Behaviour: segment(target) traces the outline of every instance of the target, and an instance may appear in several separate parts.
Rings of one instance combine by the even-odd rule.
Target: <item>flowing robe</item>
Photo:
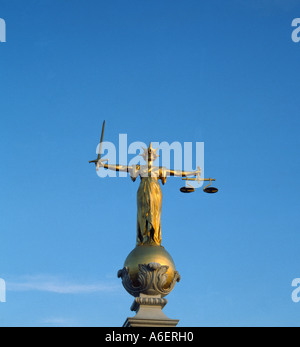
[[[161,219],[162,197],[162,193],[160,185],[157,177],[141,177],[141,182],[137,194],[137,204],[138,208],[137,215],[137,245],[148,243],[155,243],[159,245],[161,244]]]
[[[157,180],[161,179],[163,184],[165,183],[166,179],[164,176],[164,170],[154,167],[142,166],[138,169],[136,168],[130,173],[133,180],[140,174],[141,180],[137,195],[137,245],[148,244],[154,244],[161,245],[161,220],[162,198],[162,193],[159,181]]]

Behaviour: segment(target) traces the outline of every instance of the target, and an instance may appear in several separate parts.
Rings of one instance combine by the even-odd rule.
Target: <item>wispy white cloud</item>
[[[41,322],[49,326],[64,327],[72,327],[78,325],[73,319],[58,317],[52,317],[45,319]]]
[[[120,286],[115,283],[111,282],[102,282],[86,283],[82,282],[80,283],[72,281],[67,281],[60,277],[52,276],[39,275],[37,276],[25,276],[17,280],[7,281],[7,291],[39,291],[55,293],[62,294],[86,294],[104,292],[113,292],[119,289]]]

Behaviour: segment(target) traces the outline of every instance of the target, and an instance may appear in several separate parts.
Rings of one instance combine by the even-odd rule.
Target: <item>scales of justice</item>
[[[200,178],[201,170],[198,166],[197,171],[189,171],[171,170],[164,167],[153,166],[154,161],[158,158],[157,149],[153,149],[150,142],[149,148],[144,148],[144,153],[141,155],[147,164],[143,165],[136,165],[128,166],[116,164],[108,164],[108,159],[101,159],[101,155],[105,124],[105,120],[103,124],[98,155],[97,159],[89,162],[95,163],[97,172],[100,167],[110,170],[128,172],[133,182],[140,176],[140,184],[137,194],[137,219],[136,246],[126,259],[123,268],[118,271],[118,277],[122,279],[122,283],[127,292],[135,298],[130,310],[137,312],[135,316],[127,318],[123,326],[128,327],[176,327],[180,320],[168,318],[162,310],[167,303],[166,297],[173,289],[176,283],[180,281],[180,275],[176,270],[174,262],[171,256],[161,244],[161,223],[162,193],[159,181],[164,185],[168,177],[180,177],[186,181],[186,185],[179,190],[183,193],[190,193],[195,191],[194,187],[187,182],[190,181],[206,181],[210,183],[202,189],[209,194],[218,192],[218,189],[210,185],[215,179]]]

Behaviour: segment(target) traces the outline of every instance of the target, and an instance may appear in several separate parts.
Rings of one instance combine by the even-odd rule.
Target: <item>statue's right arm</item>
[[[130,173],[134,172],[138,173],[140,169],[140,165],[134,165],[130,166],[117,164],[105,164],[102,162],[99,166],[109,170],[116,171],[128,172]]]
[[[112,164],[102,164],[101,166],[106,169],[112,170],[113,171],[117,171],[128,172],[133,168],[130,166],[116,164],[110,165]]]

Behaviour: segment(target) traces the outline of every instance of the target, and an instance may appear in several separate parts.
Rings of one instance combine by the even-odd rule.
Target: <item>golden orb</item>
[[[128,267],[128,272],[131,280],[134,286],[140,286],[137,280],[139,269],[139,264],[159,263],[160,265],[169,266],[167,273],[168,277],[165,285],[165,289],[169,287],[175,275],[176,268],[173,260],[169,253],[166,251],[164,247],[155,244],[151,245],[144,245],[146,244],[135,247],[125,260],[124,267]]]

